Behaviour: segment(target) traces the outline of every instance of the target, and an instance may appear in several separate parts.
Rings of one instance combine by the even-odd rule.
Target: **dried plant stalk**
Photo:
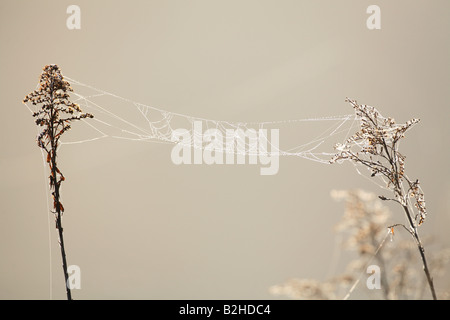
[[[57,153],[60,138],[66,131],[70,130],[72,121],[79,120],[86,118],[93,118],[93,114],[83,113],[81,109],[77,104],[70,101],[69,92],[73,91],[69,83],[65,81],[57,65],[46,65],[40,77],[39,89],[35,90],[26,96],[23,101],[25,103],[30,102],[34,105],[41,105],[40,109],[32,114],[36,118],[35,123],[43,129],[37,137],[37,143],[40,148],[45,151],[48,165],[50,169],[49,184],[52,192],[54,213],[59,236],[59,240],[62,258],[67,297],[68,301],[72,299],[68,279],[67,262],[64,244],[62,221],[62,215],[64,211],[64,207],[60,201],[60,183],[66,179],[57,166]]]
[[[346,99],[355,110],[357,116],[360,120],[361,129],[342,144],[338,144],[334,147],[338,152],[329,162],[333,163],[348,160],[366,166],[371,172],[371,177],[382,176],[387,180],[387,188],[393,192],[395,198],[388,198],[382,195],[378,198],[386,201],[391,200],[397,202],[402,208],[408,220],[409,228],[401,224],[395,226],[403,226],[412,236],[418,248],[422,261],[424,270],[433,299],[437,299],[432,278],[427,263],[424,247],[419,237],[418,228],[425,220],[427,215],[424,196],[418,180],[410,180],[405,173],[405,156],[399,152],[399,141],[405,136],[405,132],[418,123],[420,119],[413,119],[403,124],[398,124],[391,118],[384,118],[373,106],[360,105],[354,100]],[[414,207],[410,199],[414,199]]]

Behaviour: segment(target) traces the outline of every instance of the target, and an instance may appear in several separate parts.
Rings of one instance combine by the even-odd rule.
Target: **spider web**
[[[272,129],[279,129],[280,145],[274,145],[269,138],[267,149],[254,148],[258,145],[257,137],[249,135],[245,136],[235,136],[232,147],[223,145],[221,152],[239,154],[245,156],[260,156],[265,155],[294,156],[328,165],[330,158],[335,154],[334,149],[335,142],[343,142],[354,130],[354,126],[358,124],[357,117],[353,114],[301,119],[253,122],[231,121],[208,119],[169,111],[157,107],[136,102],[120,96],[94,87],[65,76],[75,91],[71,93],[71,100],[79,104],[83,111],[93,114],[94,118],[80,121],[86,127],[80,129],[77,124],[77,130],[71,130],[61,140],[61,145],[80,144],[108,138],[154,143],[160,143],[172,145],[179,143],[174,137],[174,132],[181,129],[186,130],[191,137],[189,146],[195,149],[206,149],[207,143],[195,143],[198,133],[195,129],[195,125],[199,123],[203,131],[215,129],[225,137],[228,132],[232,131],[237,132],[241,130],[245,132],[252,131],[257,133],[262,131],[270,133]],[[32,106],[27,105],[28,109],[32,111]]]
[[[203,118],[169,111],[153,106],[140,103],[80,82],[70,77],[64,76],[70,83],[74,90],[71,94],[71,101],[79,104],[83,111],[94,115],[93,119],[82,119],[77,125],[77,129],[68,132],[60,141],[61,145],[92,143],[104,139],[117,139],[150,143],[159,143],[171,145],[179,143],[173,139],[174,130],[185,129],[191,137],[191,147],[195,149],[206,149],[206,144],[199,145],[194,143],[196,134],[195,123],[201,123],[203,130],[216,129],[225,136],[228,130],[264,130],[278,129],[282,140],[279,146],[270,145],[270,149],[263,150],[264,155],[293,156],[325,164],[330,164],[330,160],[336,153],[335,147],[337,142],[343,142],[359,128],[360,120],[354,113],[343,115],[300,119],[251,122],[216,120]],[[242,139],[238,135],[235,142],[235,148],[223,148],[224,153],[242,154],[248,156],[261,154],[261,150],[255,147],[254,138]],[[383,246],[388,235],[387,234],[369,261],[373,259]],[[348,292],[344,299],[349,297],[359,282],[361,275]],[[38,106],[32,106],[25,104],[29,111],[34,112],[38,110]],[[50,300],[52,297],[52,276],[50,276]],[[381,179],[379,186],[386,189],[385,181]],[[358,165],[354,164],[358,173],[364,176],[358,169]],[[237,148],[240,143],[246,148]],[[46,167],[43,154],[44,172]],[[49,203],[47,203],[48,211],[50,211]],[[82,124],[86,128],[79,128]]]

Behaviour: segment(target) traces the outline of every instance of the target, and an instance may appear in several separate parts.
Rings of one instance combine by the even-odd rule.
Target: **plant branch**
[[[418,179],[413,183],[405,176],[404,169],[404,164],[405,158],[398,150],[398,141],[403,138],[406,131],[415,124],[419,122],[419,119],[413,119],[401,125],[396,124],[394,120],[390,118],[385,118],[373,107],[365,105],[358,105],[356,101],[348,99],[346,100],[350,102],[361,122],[361,130],[357,132],[342,144],[338,144],[335,148],[340,151],[329,161],[333,163],[339,160],[350,160],[356,163],[362,164],[372,170],[372,177],[379,173],[383,174],[389,181],[387,187],[394,191],[395,199],[390,199],[383,196],[378,196],[382,200],[392,200],[400,204],[404,211],[410,226],[410,233],[417,244],[422,261],[423,267],[433,299],[437,299],[431,274],[426,260],[425,251],[420,239],[417,227],[423,223],[426,217],[426,213],[424,197],[419,185]],[[409,201],[408,194],[415,198],[415,206],[418,212],[414,218],[408,207]],[[410,187],[405,195],[402,183],[402,178],[405,178]],[[374,156],[384,159],[389,163],[389,167],[384,165],[379,161],[373,161]],[[351,148],[358,148],[358,152],[353,152]],[[417,223],[417,217],[419,217],[419,222]]]

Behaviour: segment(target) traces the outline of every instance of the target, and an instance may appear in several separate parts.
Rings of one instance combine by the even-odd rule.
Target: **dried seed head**
[[[417,222],[419,226],[424,220],[426,216],[425,202],[423,200],[423,194],[418,189],[418,183],[410,185],[410,189],[404,193],[402,189],[402,184],[405,179],[405,157],[398,150],[398,141],[405,137],[405,133],[421,120],[415,118],[410,120],[403,124],[397,124],[393,118],[385,118],[374,107],[366,105],[359,105],[356,100],[348,99],[345,100],[351,104],[355,111],[357,117],[360,121],[360,130],[355,133],[342,144],[336,144],[335,148],[337,152],[331,159],[330,163],[340,162],[349,160],[356,164],[365,165],[370,171],[371,177],[380,176],[385,179],[386,185],[394,192],[395,198],[401,205],[406,205],[408,201],[407,195],[409,194],[411,198],[415,198],[415,207],[417,211]],[[409,179],[405,180],[409,183]]]

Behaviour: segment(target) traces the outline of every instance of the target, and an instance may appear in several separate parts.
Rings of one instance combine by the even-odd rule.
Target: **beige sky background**
[[[433,236],[437,246],[450,246],[449,128],[450,44],[450,1],[418,1],[204,1],[4,1],[0,1],[0,90],[2,99],[0,169],[0,299],[64,299],[63,274],[53,217],[48,215],[46,193],[47,187],[33,119],[21,100],[36,87],[43,65],[57,63],[68,77],[132,100],[192,116],[233,121],[285,120],[351,114],[353,109],[344,101],[347,96],[376,107],[385,115],[402,122],[414,117],[422,119],[402,143],[409,176],[420,179],[430,215],[420,231],[422,236]],[[170,159],[170,145],[112,139],[64,146],[60,149],[59,164],[67,179],[61,190],[66,211],[63,220],[68,263],[81,267],[81,289],[73,292],[74,299],[273,299],[268,287],[295,277],[324,280],[342,272],[348,257],[343,252],[335,265],[332,258],[339,249],[333,228],[343,215],[343,205],[330,198],[330,190],[356,188],[379,193],[379,188],[357,174],[350,164],[331,166],[296,157],[281,157],[279,174],[272,176],[259,176],[259,166],[175,166]],[[375,3],[381,7],[381,30],[368,30],[366,7]],[[66,9],[72,3],[81,7],[81,30],[68,30]],[[304,143],[304,138],[279,131],[281,142]],[[449,276],[436,283],[437,290],[449,290]],[[394,218],[404,223],[403,213],[394,210]],[[359,294],[366,298],[363,285]]]

